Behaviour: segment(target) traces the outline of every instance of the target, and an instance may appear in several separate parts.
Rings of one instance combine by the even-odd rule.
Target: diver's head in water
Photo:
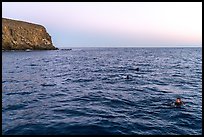
[[[179,99],[178,97],[176,100],[177,103],[180,103],[181,101],[180,97]]]
[[[127,75],[126,79],[129,79],[129,75]]]
[[[139,68],[134,69],[137,71],[139,71]]]
[[[175,105],[179,106],[183,104],[183,101],[181,101],[181,98],[177,98],[175,102]]]

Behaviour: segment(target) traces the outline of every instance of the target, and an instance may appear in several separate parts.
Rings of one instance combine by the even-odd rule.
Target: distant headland
[[[54,47],[54,45],[52,43],[51,37],[47,32],[44,26],[27,22],[14,20],[10,19],[2,18],[2,50],[55,50],[59,48]]]

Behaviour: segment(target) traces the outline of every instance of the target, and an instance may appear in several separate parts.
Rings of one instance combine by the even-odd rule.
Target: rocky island
[[[52,44],[51,36],[47,33],[46,28],[41,25],[20,21],[10,19],[2,18],[2,50],[54,50],[58,49]]]

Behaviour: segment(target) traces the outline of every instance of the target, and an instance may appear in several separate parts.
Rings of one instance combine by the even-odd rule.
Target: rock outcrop
[[[26,49],[35,50],[54,50],[59,48],[55,48],[52,43],[51,37],[43,26],[31,23],[2,18],[2,50],[28,50]]]

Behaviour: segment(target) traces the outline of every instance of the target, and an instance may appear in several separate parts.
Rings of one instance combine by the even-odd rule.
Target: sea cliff
[[[57,49],[52,43],[51,37],[47,32],[45,27],[41,25],[20,21],[10,19],[2,18],[2,50],[25,50],[29,49],[32,50],[53,50]]]

